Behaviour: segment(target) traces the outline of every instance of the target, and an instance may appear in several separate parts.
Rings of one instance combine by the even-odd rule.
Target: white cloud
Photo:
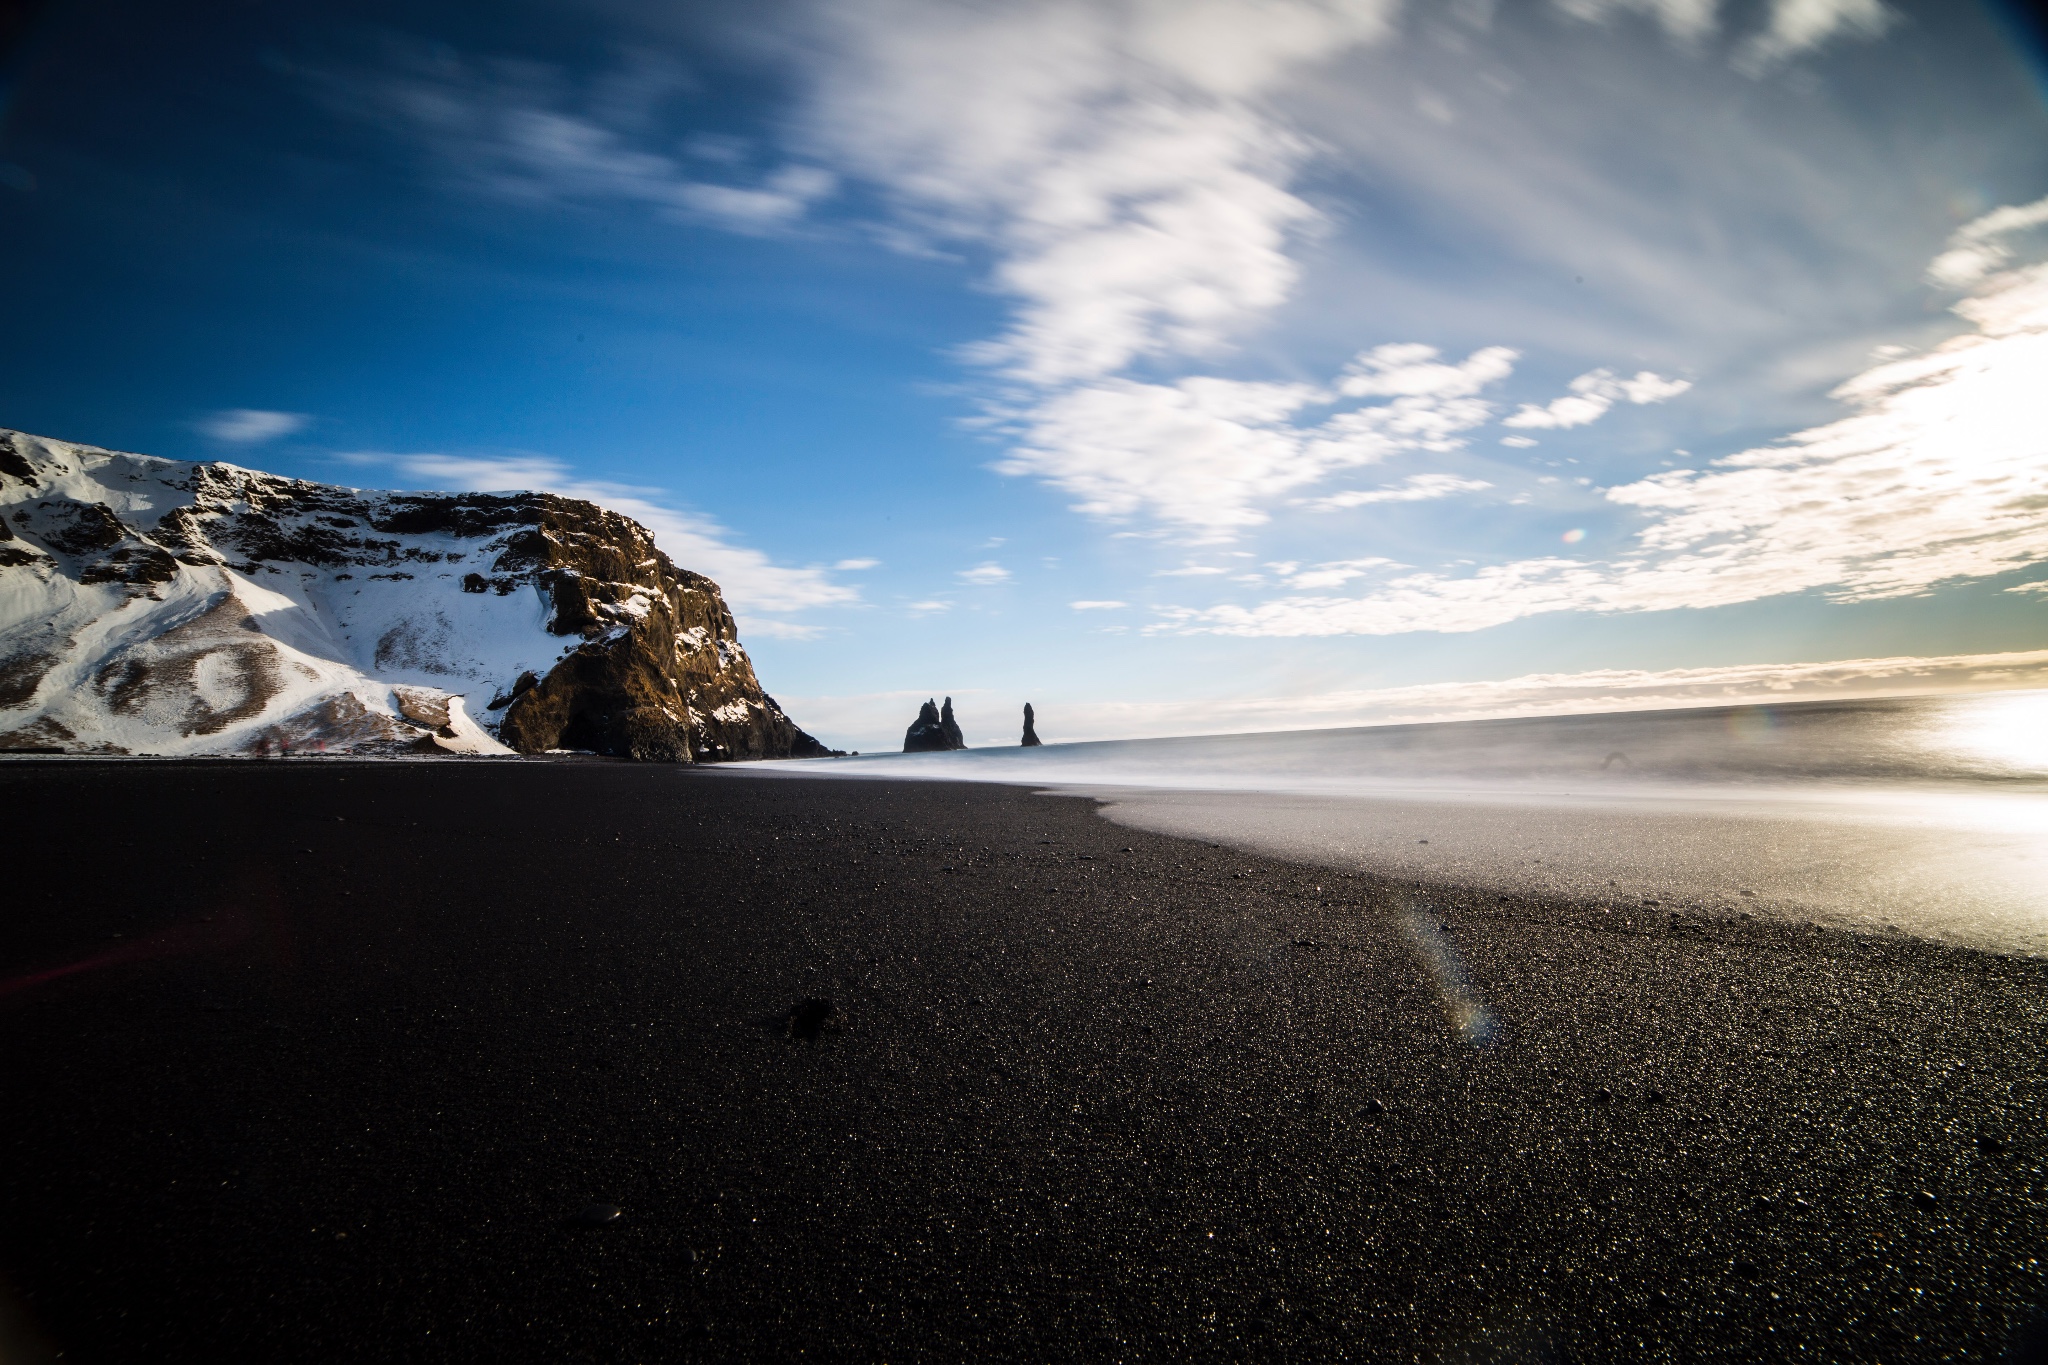
[[[1632,378],[1619,378],[1605,368],[1582,374],[1570,382],[1569,393],[1542,407],[1525,404],[1514,414],[1502,421],[1504,426],[1527,429],[1566,429],[1590,424],[1606,414],[1617,400],[1639,405],[1663,402],[1691,389],[1690,381],[1664,378],[1649,371],[1640,371]]]
[[[1077,611],[1103,611],[1124,609],[1129,605],[1125,602],[1116,600],[1079,600],[1070,602],[1070,609]]]
[[[1315,565],[1306,570],[1291,571],[1284,577],[1288,585],[1297,589],[1309,589],[1335,587],[1364,575],[1369,571],[1393,565],[1394,561],[1381,557],[1365,557],[1355,559],[1327,562]]]
[[[352,462],[393,464],[407,477],[439,490],[536,490],[589,501],[636,520],[653,532],[657,543],[680,567],[706,575],[716,581],[745,629],[758,634],[802,636],[807,627],[772,622],[765,614],[857,603],[858,591],[833,581],[823,568],[780,566],[760,551],[731,543],[730,532],[711,518],[661,503],[659,490],[633,488],[580,478],[564,463],[545,456],[524,455],[501,458],[456,457],[437,454],[394,454],[361,453],[348,457]]]
[[[2002,206],[1963,225],[1952,234],[1943,253],[1931,263],[1926,274],[1931,283],[1956,288],[1970,288],[2013,260],[2013,246],[2007,239],[2022,232],[2048,226],[2048,196],[2023,206]]]
[[[1632,404],[1641,405],[1660,403],[1687,392],[1692,386],[1690,381],[1664,378],[1649,371],[1640,371],[1632,378],[1612,381],[1622,397]]]
[[[951,609],[953,603],[943,600],[932,599],[908,603],[905,609],[916,615],[925,615],[945,612]]]
[[[1738,46],[1735,65],[1754,74],[1784,60],[1815,50],[1837,37],[1877,37],[1887,29],[1895,17],[1882,0],[1772,0],[1764,26]],[[1673,40],[1689,45],[1699,44],[1717,31],[1720,23],[1720,0],[1553,0],[1557,8],[1575,18],[1590,22],[1608,22],[1617,15],[1634,13],[1654,18]]]
[[[1509,448],[1524,449],[1534,447],[1540,444],[1536,439],[1524,436],[1517,435],[1501,438],[1500,444]]]
[[[1076,497],[1077,510],[1103,518],[1152,517],[1212,541],[1267,520],[1263,504],[1340,470],[1403,452],[1445,450],[1491,415],[1478,391],[1508,374],[1515,353],[1495,346],[1452,364],[1424,346],[1386,347],[1363,355],[1328,387],[1201,376],[1161,381],[1125,373],[1138,361],[1181,362],[1216,354],[1292,292],[1299,273],[1292,246],[1325,222],[1290,186],[1312,148],[1283,125],[1271,101],[1312,66],[1387,37],[1398,0],[1033,0],[1001,6],[961,6],[930,0],[862,0],[824,7],[808,145],[825,160],[886,189],[902,226],[992,251],[990,284],[1014,303],[1011,325],[969,354],[1021,384],[993,414],[1015,443],[999,471],[1041,479]],[[1342,403],[1351,409],[1299,425],[1302,410]]]
[[[976,567],[958,572],[955,577],[969,584],[980,586],[989,586],[1008,581],[1012,576],[1011,572],[999,564],[992,562],[984,562]]]
[[[1243,635],[1385,634],[1411,630],[1470,631],[1553,610],[1632,611],[1725,605],[1811,589],[1848,601],[1914,595],[1946,582],[1999,575],[2048,559],[2048,496],[2041,492],[2041,470],[2048,465],[2048,428],[2041,425],[2041,376],[2048,373],[2048,264],[1998,274],[1954,310],[1978,327],[1925,353],[1887,361],[1840,385],[1833,395],[1857,410],[1847,417],[1720,460],[1707,470],[1674,469],[1606,492],[1610,502],[1642,511],[1646,520],[1629,555],[1605,563],[1549,556],[1493,565],[1461,577],[1423,571],[1392,577],[1363,597],[1293,596],[1256,605],[1168,610],[1163,628]]]
[[[1015,321],[979,355],[1038,385],[1106,377],[1140,357],[1202,354],[1220,347],[1243,322],[1288,297],[1297,276],[1288,239],[1318,222],[1317,212],[1286,187],[1308,148],[1266,112],[1260,100],[1302,68],[1385,35],[1396,0],[1271,0],[1257,6],[1223,0],[1029,0],[973,7],[934,0],[845,0],[816,10],[822,44],[809,139],[828,159],[888,188],[904,218],[932,234],[983,243],[996,254],[991,284],[1016,302]]]
[[[203,435],[220,442],[242,445],[257,445],[300,431],[310,423],[310,417],[305,414],[279,411],[246,409],[231,409],[215,412],[195,424]]]
[[[1473,396],[1490,384],[1506,378],[1512,371],[1518,353],[1506,347],[1483,347],[1457,366],[1443,363],[1436,348],[1418,343],[1386,344],[1361,354],[1348,366],[1335,385],[1340,392],[1351,397],[1416,397],[1445,399]]]
[[[784,230],[837,189],[837,177],[814,165],[786,164],[759,172],[747,183],[715,183],[691,175],[647,117],[646,103],[661,96],[660,82],[638,81],[646,89],[626,101],[618,93],[635,73],[596,82],[585,92],[570,90],[560,70],[529,62],[464,60],[456,56],[408,54],[369,77],[327,75],[319,83],[330,104],[366,121],[382,124],[422,148],[451,182],[494,196],[531,202],[638,203],[666,217],[755,234]],[[700,159],[714,159],[738,172],[746,145],[732,140],[710,145],[698,140],[686,148]],[[722,146],[723,155],[705,158],[706,146]]]
[[[1188,577],[1215,576],[1227,574],[1229,570],[1223,567],[1190,564],[1178,568],[1153,571],[1153,577]]]
[[[872,558],[849,558],[837,562],[832,566],[835,570],[848,572],[861,571],[878,567],[882,561]]]
[[[1343,469],[1374,463],[1399,453],[1454,451],[1464,444],[1460,434],[1487,422],[1493,409],[1475,393],[1509,373],[1515,352],[1487,347],[1455,365],[1442,362],[1433,347],[1385,346],[1362,354],[1328,390],[1304,383],[1261,383],[1201,377],[1161,384],[1114,378],[1075,387],[1045,399],[1023,420],[1020,444],[998,467],[1005,472],[1037,476],[1080,498],[1078,509],[1097,516],[1124,517],[1143,511],[1216,541],[1269,519],[1261,505]],[[1353,406],[1312,424],[1295,421],[1301,410],[1370,397],[1390,400]]]
[[[1606,22],[1617,14],[1636,13],[1655,18],[1671,37],[1683,41],[1696,41],[1710,35],[1717,26],[1719,0],[1555,0],[1557,7],[1575,18],[1590,22]]]
[[[745,620],[744,628],[751,636],[798,640],[808,640],[820,638],[825,633],[823,628],[816,625],[794,622],[770,617],[750,615]]]
[[[1882,35],[1896,17],[1881,0],[1774,0],[1764,29],[1750,38],[1738,55],[1737,65],[1754,73],[1815,49],[1838,36],[1872,38]]]
[[[1483,490],[1494,486],[1485,481],[1444,474],[1423,474],[1409,477],[1400,484],[1372,490],[1350,490],[1308,501],[1304,504],[1312,510],[1325,511],[1342,510],[1376,503],[1424,501],[1447,497],[1462,492]]]

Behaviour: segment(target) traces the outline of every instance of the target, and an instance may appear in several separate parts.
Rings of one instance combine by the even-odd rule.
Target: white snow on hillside
[[[16,456],[0,488],[7,533],[0,541],[0,730],[14,746],[180,755],[307,749],[388,750],[420,744],[457,753],[510,753],[489,734],[487,705],[528,670],[543,675],[581,640],[547,633],[550,604],[530,582],[508,592],[464,590],[464,575],[488,572],[506,537],[369,531],[382,562],[327,564],[257,555],[236,539],[236,518],[254,512],[289,535],[345,530],[361,537],[395,496],[304,484],[220,465],[201,466],[0,431]],[[225,515],[215,552],[164,553],[179,539],[181,509]]]

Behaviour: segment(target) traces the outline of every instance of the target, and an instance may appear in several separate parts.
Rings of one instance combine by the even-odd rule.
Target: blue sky
[[[1420,715],[2048,681],[2048,489],[2048,117],[2039,52],[2018,9],[1896,0],[1010,0],[841,0],[760,5],[403,6],[52,4],[10,65],[0,144],[0,423],[72,440],[370,486],[559,488],[645,518],[678,560],[724,583],[767,687],[825,739],[889,747],[926,694],[954,694],[972,742],[1010,741],[1025,698],[1049,739],[1344,723]]]

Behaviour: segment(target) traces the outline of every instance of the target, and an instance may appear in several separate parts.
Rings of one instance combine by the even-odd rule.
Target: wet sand
[[[2035,961],[1668,907],[1470,891],[1291,864],[1110,824],[1087,802],[994,785],[787,779],[605,763],[10,763],[0,764],[10,852],[0,934],[1,1359],[138,1360],[1378,1359],[1543,1360],[2001,1359],[2048,1300],[2048,1144],[2041,1135],[2048,968]]]

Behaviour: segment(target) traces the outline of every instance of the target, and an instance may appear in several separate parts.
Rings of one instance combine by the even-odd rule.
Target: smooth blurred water
[[[1612,902],[1616,913],[1637,917],[1676,906],[1722,913],[1766,913],[1910,933],[2008,952],[2048,953],[2048,691],[1530,718],[862,757],[773,765],[781,773],[1010,782],[1096,797],[1113,821],[1317,864],[1488,887],[1548,890]]]

